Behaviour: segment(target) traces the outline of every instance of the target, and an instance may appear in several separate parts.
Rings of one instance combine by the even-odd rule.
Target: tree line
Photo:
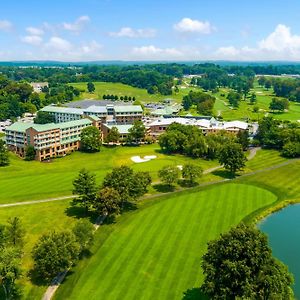
[[[245,155],[243,151],[247,149],[249,144],[249,140],[248,131],[241,131],[235,136],[234,134],[222,131],[204,136],[201,130],[197,126],[189,125],[183,125],[176,123],[172,123],[167,129],[159,138],[159,145],[164,152],[171,153],[178,153],[197,158],[215,159],[219,159],[220,163],[223,164],[226,169],[233,173],[244,167],[246,160]]]

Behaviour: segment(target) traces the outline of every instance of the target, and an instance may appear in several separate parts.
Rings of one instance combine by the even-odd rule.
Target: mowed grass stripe
[[[152,226],[155,230],[150,231],[146,240],[141,242],[143,246],[140,252],[138,252],[133,256],[131,264],[128,267],[128,272],[136,272],[137,276],[136,276],[134,281],[130,280],[128,277],[124,279],[123,285],[120,286],[120,290],[116,299],[132,299],[131,294],[127,295],[131,288],[136,288],[138,279],[139,277],[147,281],[150,274],[145,273],[141,267],[141,266],[145,261],[145,257],[151,257],[154,242],[158,240],[158,243],[171,238],[171,231],[173,231],[176,225],[177,220],[176,216],[180,213],[180,211],[183,207],[183,203],[180,203],[180,205],[174,205],[171,209],[166,205],[164,205],[157,215],[161,214],[161,215]],[[160,260],[163,260],[163,256],[166,249],[162,249],[161,253],[159,253],[159,258],[156,256],[153,258],[156,259],[156,265],[160,265]],[[165,235],[161,235],[161,228],[156,224],[161,224],[165,222],[167,227],[164,231]],[[126,274],[123,273],[122,275],[126,277]],[[143,299],[147,298],[145,294]],[[165,220],[164,221],[164,216],[167,216]]]
[[[120,217],[119,223],[112,225],[116,228],[110,234],[113,238],[109,237],[96,249],[88,264],[79,264],[58,291],[56,299],[117,299],[131,299],[164,299],[181,299],[186,290],[200,284],[202,279],[201,270],[201,257],[205,251],[207,242],[237,223],[247,215],[258,209],[275,201],[277,197],[269,192],[260,188],[239,184],[228,183],[196,192],[188,192],[153,200],[148,200],[147,205],[142,205],[138,211]],[[260,200],[256,203],[253,198],[257,193],[252,191],[257,189]],[[236,198],[236,190],[241,190],[241,199]],[[214,226],[221,218],[225,219],[218,226]],[[228,214],[232,216],[232,220],[223,217]],[[124,236],[128,237],[124,245]],[[153,262],[157,258],[159,263]],[[108,260],[110,264],[108,269],[107,265]]]

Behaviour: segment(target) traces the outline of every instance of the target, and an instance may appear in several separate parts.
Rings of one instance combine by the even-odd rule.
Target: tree
[[[73,184],[73,194],[75,194],[79,195],[74,201],[75,204],[79,203],[81,206],[85,208],[87,214],[89,208],[93,203],[95,199],[97,190],[96,183],[95,175],[90,173],[86,169],[82,169],[79,173],[78,177],[74,179]]]
[[[237,143],[241,144],[244,151],[246,151],[248,148],[250,140],[249,139],[249,134],[248,130],[239,130],[239,132],[237,134]]]
[[[87,84],[87,88],[89,93],[93,93],[95,91],[95,87],[93,83],[92,82],[88,82]]]
[[[38,241],[34,247],[33,250],[34,268],[39,277],[43,279],[48,281],[52,279],[59,273],[64,271],[71,267],[75,262],[78,258],[80,251],[80,245],[76,242],[76,238],[73,233],[68,231],[58,232],[53,231],[53,232],[43,235]]]
[[[81,253],[85,250],[86,250],[92,245],[94,237],[94,227],[88,220],[84,219],[82,219],[77,222],[73,228],[72,231],[74,233],[76,242],[79,244],[80,249],[80,253]]]
[[[104,187],[97,193],[96,200],[94,204],[95,209],[101,214],[104,215],[120,214],[121,198],[119,192],[113,188],[109,187]]]
[[[22,272],[21,265],[21,261],[22,253],[20,249],[10,246],[0,249],[0,281],[3,288],[6,300],[19,299],[20,295],[20,291],[17,286],[16,282],[21,276]]]
[[[251,104],[255,104],[257,101],[257,97],[255,93],[252,93],[250,98],[250,102]]]
[[[240,93],[232,91],[228,94],[227,98],[231,106],[236,107],[240,106],[239,105],[239,103],[241,99],[242,98]]]
[[[23,225],[20,219],[21,218],[15,217],[13,218],[9,218],[8,221],[8,226],[6,227],[7,231],[7,237],[8,241],[12,246],[22,248],[24,241],[25,229],[24,231]]]
[[[201,177],[203,173],[203,169],[199,166],[192,164],[186,164],[183,166],[182,173],[182,177],[190,182],[190,184],[192,184],[196,181],[195,180]]]
[[[30,145],[28,145],[25,150],[25,160],[27,161],[31,161],[35,159],[36,152],[34,148],[34,146]]]
[[[145,137],[146,133],[146,129],[145,126],[142,121],[138,120],[136,121],[134,121],[133,126],[127,131],[129,132],[128,136],[128,140],[132,140],[136,142],[137,143],[141,142]]]
[[[270,110],[276,111],[275,110],[283,112],[286,108],[287,110],[289,106],[289,101],[286,99],[272,98],[272,100],[269,106]]]
[[[37,124],[41,124],[54,123],[55,121],[55,120],[54,116],[49,113],[50,112],[38,111],[36,117],[34,119],[34,123]]]
[[[5,166],[9,165],[9,156],[8,151],[5,145],[5,143],[1,138],[0,141],[0,166]]]
[[[120,139],[120,134],[117,128],[116,127],[112,127],[108,133],[107,137],[105,138],[105,142],[108,143],[117,143]]]
[[[223,166],[224,164],[224,168],[228,170],[232,173],[234,173],[238,170],[242,169],[245,165],[245,163],[247,160],[244,153],[241,145],[233,142],[229,142],[224,144],[221,148],[219,152],[219,161]]]
[[[180,175],[180,171],[178,167],[170,165],[171,166],[166,166],[159,170],[158,175],[161,180],[161,181],[170,186],[178,180]]]
[[[268,244],[267,237],[262,233],[253,227],[241,224],[235,228],[232,228],[229,232],[221,235],[219,239],[208,243],[208,248],[207,252],[203,257],[202,267],[205,278],[201,288],[203,292],[213,299],[293,299],[293,293],[291,287],[293,280],[292,276],[284,265],[272,257],[272,252]]]
[[[286,157],[293,158],[300,157],[300,142],[288,142],[283,146],[282,151],[282,155]]]
[[[109,187],[114,189],[120,194],[122,206],[126,202],[132,199],[136,199],[146,193],[148,185],[151,183],[151,178],[148,172],[135,172],[130,168],[126,166],[122,166],[117,168],[114,168],[112,172],[107,174],[104,179],[103,183],[103,187]]]
[[[101,145],[101,137],[99,129],[93,126],[89,126],[82,129],[80,136],[80,148],[82,151],[89,152],[95,152],[100,151]]]

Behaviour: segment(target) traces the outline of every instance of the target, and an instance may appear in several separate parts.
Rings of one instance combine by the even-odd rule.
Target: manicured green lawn
[[[110,95],[127,96],[135,97],[136,99],[145,103],[152,102],[157,102],[169,98],[176,100],[176,102],[181,102],[183,96],[187,94],[191,88],[183,88],[179,87],[179,93],[170,95],[171,96],[166,96],[158,94],[152,95],[148,94],[146,89],[137,88],[127,85],[121,83],[101,82],[94,82],[95,88],[95,92],[93,93],[84,92],[80,94],[80,99],[102,99],[103,95]],[[87,89],[87,83],[71,83],[70,85],[86,91]]]
[[[250,160],[246,163],[246,166],[245,171],[253,171],[261,169],[275,165],[277,165],[288,160],[288,159],[280,155],[280,152],[275,150],[270,150],[260,149],[262,150],[258,150],[254,158]]]
[[[156,144],[137,147],[125,147],[107,148],[103,147],[100,153],[95,154],[76,152],[63,158],[55,159],[49,163],[45,162],[43,163],[35,161],[30,162],[26,162],[11,154],[11,163],[9,166],[0,168],[0,203],[6,203],[42,199],[59,196],[70,195],[72,191],[72,181],[77,175],[80,169],[85,168],[95,173],[100,184],[106,173],[110,171],[113,167],[124,165],[132,166],[135,170],[145,171],[149,171],[154,181],[157,181],[157,172],[162,166],[170,164],[177,165],[181,165],[188,162],[192,162],[200,165],[205,169],[218,165],[218,161],[208,161],[201,159],[196,160],[178,155],[165,155],[159,152],[159,146]],[[149,155],[155,155],[158,157],[151,161],[139,164],[132,162],[131,157],[138,155],[142,156]]]
[[[26,233],[25,237],[24,256],[22,262],[22,269],[24,270],[21,282],[24,288],[23,293],[24,297],[21,299],[40,299],[45,289],[45,286],[34,285],[30,282],[28,272],[32,267],[33,263],[31,259],[31,252],[33,246],[41,235],[51,230],[57,230],[57,231],[68,228],[74,224],[78,210],[76,209],[70,209],[70,205],[69,201],[61,201],[55,202],[38,204],[5,208],[0,208],[0,224],[5,224],[8,218],[18,216],[22,221]]]
[[[56,299],[182,299],[184,292],[192,288],[199,287],[203,278],[201,271],[201,257],[205,251],[207,242],[241,221],[247,215],[258,209],[275,201],[277,196],[266,190],[248,185],[230,183],[192,192],[191,191],[144,202],[138,210],[130,212],[120,217],[115,224],[102,226],[96,236],[97,241],[93,250],[93,255],[90,259],[80,262],[57,292]]]

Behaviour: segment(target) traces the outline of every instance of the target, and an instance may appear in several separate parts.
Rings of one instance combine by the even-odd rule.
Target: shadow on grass
[[[233,179],[237,177],[237,175],[230,172],[231,171],[223,170],[216,170],[211,173],[211,174],[227,179]]]
[[[50,284],[51,282],[52,281],[48,281],[41,279],[38,275],[38,274],[35,269],[32,269],[28,271],[28,277],[33,284],[37,286],[46,286]]]
[[[134,202],[125,202],[123,205],[123,206],[121,210],[122,214],[124,212],[130,211],[137,210],[137,204]]]
[[[195,187],[199,185],[197,182],[191,182],[187,180],[181,179],[179,181],[178,179],[178,184],[182,187]]]
[[[77,219],[88,218],[92,223],[96,220],[98,216],[96,213],[90,212],[87,213],[85,208],[78,206],[73,205],[65,209],[65,214],[70,217],[76,218]]]
[[[158,192],[162,193],[166,193],[175,191],[175,187],[173,185],[161,184],[157,184],[153,185],[153,188]]]
[[[184,294],[182,298],[182,300],[209,300],[209,298],[204,294],[203,293],[200,288],[191,288],[193,289],[188,289],[188,290],[184,292]]]

